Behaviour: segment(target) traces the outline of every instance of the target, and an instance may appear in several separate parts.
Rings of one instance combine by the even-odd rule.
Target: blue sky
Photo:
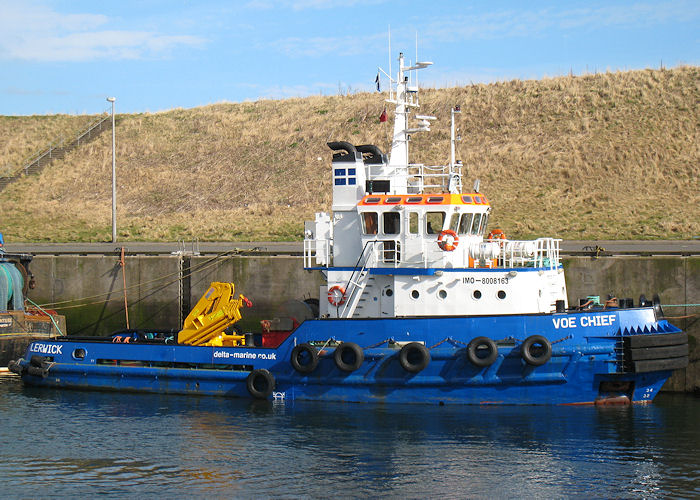
[[[434,67],[421,73],[421,85],[445,87],[473,83],[585,73],[700,63],[700,1],[525,1],[257,0],[225,1],[95,0],[0,0],[0,115],[97,113],[107,108],[106,95],[117,96],[116,112],[141,112],[193,107],[212,103],[336,94],[349,91],[372,90],[378,66],[389,69],[388,32],[390,28],[393,60],[400,49],[413,61],[418,34],[419,59],[434,61]]]

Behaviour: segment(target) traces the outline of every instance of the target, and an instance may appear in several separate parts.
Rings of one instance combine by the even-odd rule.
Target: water
[[[289,402],[285,404],[206,397],[138,395],[25,388],[15,376],[1,376],[0,381],[0,488],[3,498],[144,497],[297,497],[512,498],[612,497],[617,498],[700,497],[700,399],[690,396],[661,394],[653,405],[628,407],[525,407],[391,406]]]

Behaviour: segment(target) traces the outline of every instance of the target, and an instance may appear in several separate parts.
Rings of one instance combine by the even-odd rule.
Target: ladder
[[[346,287],[347,299],[340,313],[340,317],[345,318],[352,317],[360,301],[360,298],[369,280],[370,271],[369,268],[377,262],[376,248],[377,244],[383,243],[375,240],[366,242],[361,255],[351,275]]]

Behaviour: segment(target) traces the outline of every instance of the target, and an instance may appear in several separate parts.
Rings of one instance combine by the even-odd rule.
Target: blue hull
[[[177,394],[204,394],[230,397],[396,403],[463,404],[589,404],[612,401],[650,402],[674,369],[687,362],[687,336],[664,320],[657,321],[651,308],[574,313],[502,316],[369,319],[321,319],[305,321],[276,348],[254,347],[198,347],[160,343],[114,343],[103,340],[70,340],[34,342],[14,368],[27,384],[50,387]],[[528,363],[523,353],[523,344],[534,335],[546,338],[551,356],[541,366]],[[491,339],[497,348],[487,366],[476,366],[467,346],[476,336]],[[363,359],[355,366],[341,368],[334,355],[340,341],[360,346]],[[292,366],[300,345],[312,346],[318,357],[316,365]],[[424,345],[427,359],[402,360],[402,347],[413,342]],[[634,337],[652,344],[673,347],[651,347],[661,353],[650,362],[631,359],[647,356],[648,347],[635,348],[627,339]],[[686,355],[678,356],[684,341]]]

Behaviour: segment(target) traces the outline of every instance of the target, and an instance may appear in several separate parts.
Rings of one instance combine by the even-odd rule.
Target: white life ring
[[[345,289],[338,285],[336,285],[329,289],[327,294],[328,302],[333,306],[337,307],[343,304],[346,300]]]
[[[437,241],[439,247],[444,251],[452,251],[456,249],[459,242],[459,238],[456,232],[450,229],[447,229],[440,232]]]

